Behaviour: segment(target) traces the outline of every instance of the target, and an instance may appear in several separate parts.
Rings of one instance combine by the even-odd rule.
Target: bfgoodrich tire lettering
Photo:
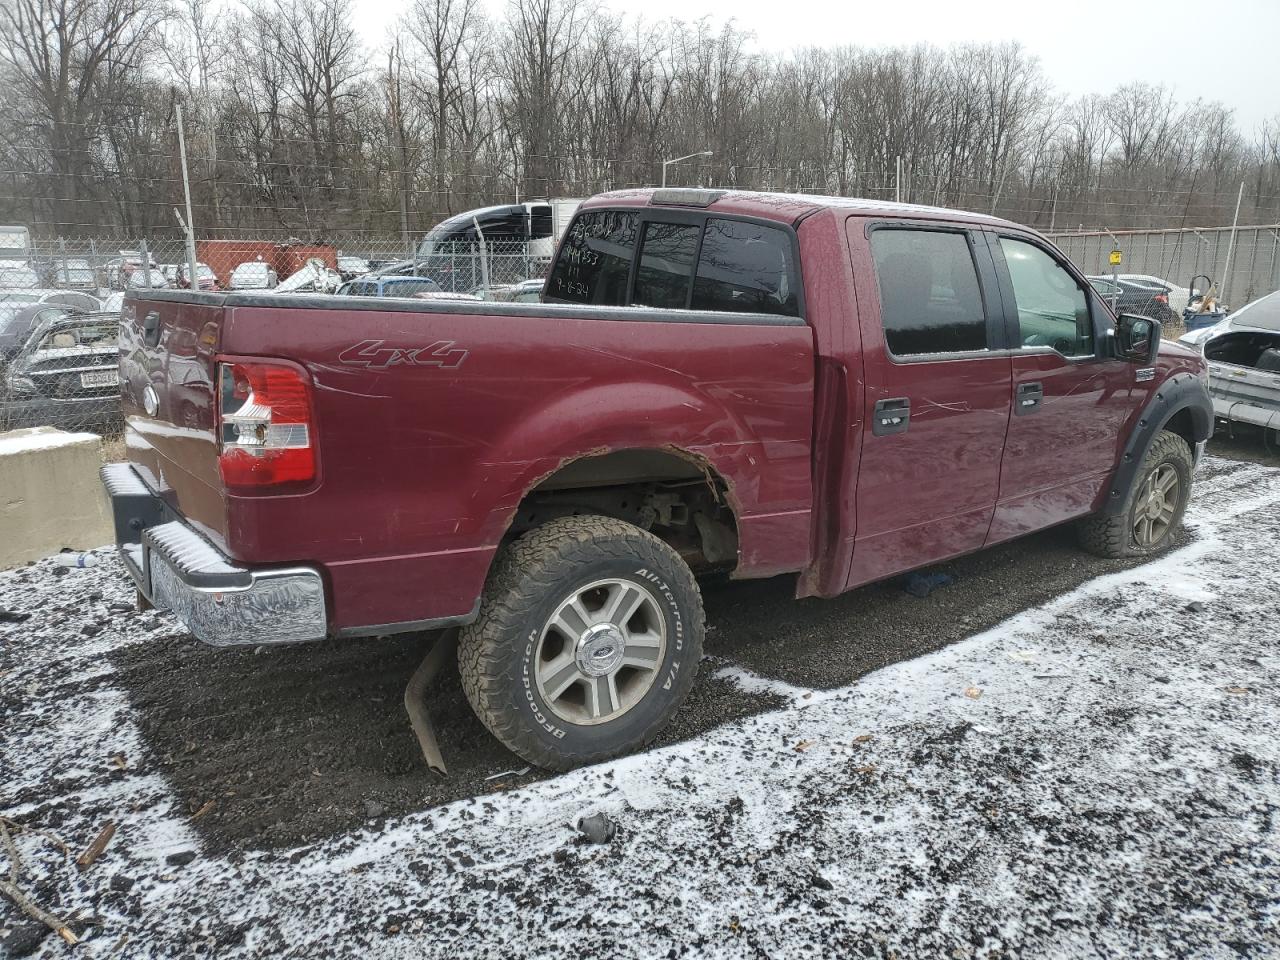
[[[464,689],[481,722],[503,743],[529,762],[559,771],[627,753],[646,744],[664,728],[691,688],[700,658],[704,627],[701,597],[691,572],[673,549],[646,531],[612,518],[581,516],[556,519],[509,544],[495,562],[476,622],[461,631],[458,660]],[[592,690],[601,689],[591,654],[601,654],[601,669],[609,669],[608,603],[622,594],[627,601],[639,597],[644,619],[630,620],[637,635],[662,638],[661,650],[654,641],[652,666],[619,665],[615,676],[627,675],[634,696],[619,698],[618,710],[592,711]],[[572,598],[583,595],[583,623],[607,634],[593,651],[590,631],[549,626]],[[587,666],[560,698],[552,696],[562,684],[548,684],[548,665],[567,661]],[[570,632],[581,638],[577,648],[567,646]]]

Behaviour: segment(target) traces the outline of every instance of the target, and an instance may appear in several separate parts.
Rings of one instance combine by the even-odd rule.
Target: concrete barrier
[[[0,433],[0,570],[58,553],[62,548],[87,549],[108,544],[114,540],[114,529],[106,496],[99,479],[101,438],[91,433],[68,433],[47,426]]]

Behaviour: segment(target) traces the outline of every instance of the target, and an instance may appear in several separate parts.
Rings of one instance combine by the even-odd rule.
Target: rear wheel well
[[[622,520],[649,531],[673,547],[695,571],[732,569],[737,563],[738,540],[736,519],[728,501],[726,482],[705,459],[681,450],[629,449],[582,457],[566,463],[526,493],[510,523],[506,540],[513,539],[555,518],[576,515],[604,515]]]

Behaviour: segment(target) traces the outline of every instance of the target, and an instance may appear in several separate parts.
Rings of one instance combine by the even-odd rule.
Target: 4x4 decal
[[[439,367],[443,369],[457,369],[469,355],[469,350],[454,347],[455,341],[447,340],[437,341],[423,347],[388,347],[385,340],[363,340],[339,353],[338,362],[350,365],[367,367],[376,370],[383,370],[398,365],[410,365]]]

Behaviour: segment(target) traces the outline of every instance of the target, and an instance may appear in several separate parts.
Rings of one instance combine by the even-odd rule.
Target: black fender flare
[[[1155,438],[1174,416],[1184,410],[1189,410],[1194,440],[1198,443],[1208,440],[1213,435],[1214,417],[1212,402],[1205,382],[1193,373],[1181,372],[1170,377],[1158,386],[1146,406],[1139,414],[1112,478],[1102,512],[1107,515],[1118,515],[1122,510],[1129,491],[1146,454]]]

